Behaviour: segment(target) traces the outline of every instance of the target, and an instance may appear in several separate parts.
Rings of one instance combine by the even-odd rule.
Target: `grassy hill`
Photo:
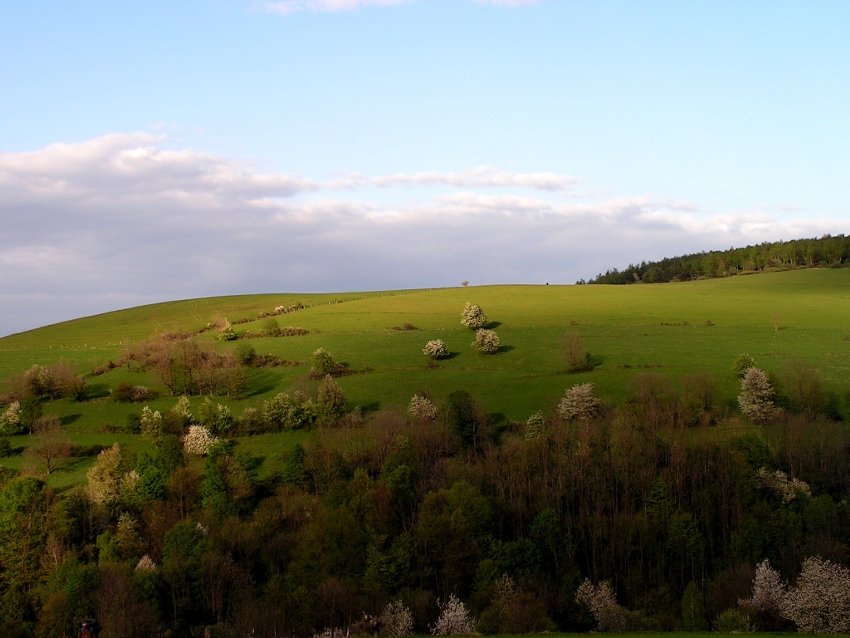
[[[539,409],[550,415],[565,389],[577,383],[594,382],[598,394],[618,403],[629,397],[635,375],[648,371],[669,375],[676,383],[691,373],[708,372],[717,376],[722,398],[733,407],[738,385],[730,369],[738,354],[747,352],[767,371],[778,371],[784,361],[802,359],[818,368],[826,388],[841,396],[850,386],[850,269],[794,271],[682,283],[632,286],[495,286],[391,292],[312,295],[274,294],[200,299],[152,305],[75,320],[0,339],[0,379],[19,374],[34,364],[44,365],[66,358],[85,374],[108,360],[119,360],[127,346],[164,332],[197,331],[213,320],[254,318],[281,305],[304,304],[306,308],[277,317],[280,326],[294,325],[310,332],[304,336],[249,339],[258,354],[272,354],[303,365],[250,369],[247,396],[236,402],[221,398],[236,415],[287,388],[312,385],[306,378],[310,354],[321,346],[356,373],[338,379],[350,404],[370,411],[407,403],[414,393],[426,391],[439,400],[458,388],[467,391],[482,402],[497,424],[526,418]],[[45,413],[58,414],[78,445],[108,444],[115,440],[138,448],[137,436],[105,432],[108,424],[124,426],[128,414],[140,412],[141,405],[112,403],[108,391],[121,381],[144,384],[160,392],[150,407],[163,410],[175,403],[152,375],[132,367],[120,367],[89,379],[93,398],[80,404],[64,398],[45,404]],[[501,339],[502,348],[496,355],[482,355],[469,347],[475,333],[459,324],[460,312],[466,301],[481,305]],[[568,374],[559,355],[558,342],[567,329],[580,334],[598,366],[591,372]],[[438,338],[445,340],[453,356],[431,368],[421,350],[427,340]],[[261,440],[242,442],[245,446],[281,452],[302,434],[264,435]],[[79,480],[92,459],[73,459],[51,482],[59,486]],[[213,330],[193,337],[226,351],[241,342],[215,343]],[[262,330],[262,318],[235,325],[237,333]],[[3,465],[21,467],[22,456],[0,460]],[[26,446],[26,437],[13,437],[13,446]],[[416,330],[398,330],[411,323]]]

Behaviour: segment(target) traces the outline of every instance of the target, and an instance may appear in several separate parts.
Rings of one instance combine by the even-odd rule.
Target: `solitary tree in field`
[[[447,357],[450,354],[444,341],[440,339],[436,339],[428,341],[423,349],[423,354],[424,354],[432,359],[439,359]]]
[[[765,423],[775,416],[779,410],[774,404],[775,390],[765,372],[752,366],[746,372],[741,382],[741,392],[738,398],[738,403],[742,412],[757,423]]]
[[[493,354],[498,351],[500,343],[500,339],[495,331],[482,328],[476,331],[476,337],[474,342],[472,342],[471,346],[480,352],[487,354]]]
[[[592,370],[591,356],[582,337],[577,333],[573,331],[567,331],[562,336],[560,340],[559,347],[561,357],[570,372],[579,372]]]
[[[475,330],[485,327],[488,322],[488,318],[478,305],[467,302],[465,305],[461,314],[461,324]]]

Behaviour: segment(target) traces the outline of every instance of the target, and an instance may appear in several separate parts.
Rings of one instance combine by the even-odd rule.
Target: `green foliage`
[[[487,417],[480,405],[468,391],[458,390],[448,395],[444,413],[444,419],[446,423],[457,435],[464,446],[476,448],[481,444],[487,429]]]
[[[683,595],[681,603],[681,615],[680,630],[689,632],[698,631],[704,631],[709,628],[705,615],[702,594],[699,587],[695,581],[691,581],[686,588]]]
[[[253,345],[244,341],[237,344],[233,351],[240,364],[245,365],[249,365],[253,363],[257,355],[256,351]]]
[[[825,235],[819,238],[774,242],[723,251],[714,251],[663,259],[657,262],[643,262],[639,265],[630,265],[622,271],[613,269],[592,279],[587,283],[608,284],[658,283],[694,280],[701,278],[715,278],[770,269],[781,269],[805,267],[841,267],[850,262],[850,236],[840,235],[835,236]]]
[[[263,403],[262,417],[268,431],[307,429],[316,418],[316,407],[311,400],[300,394],[291,397],[288,393],[279,393]]]
[[[750,354],[740,354],[733,365],[732,369],[735,375],[739,379],[743,379],[748,369],[751,368],[758,367],[755,360]]]
[[[730,608],[725,610],[716,616],[713,623],[713,627],[716,632],[725,633],[747,633],[754,632],[755,628],[748,616],[736,608]]]
[[[335,380],[330,375],[326,375],[319,386],[316,403],[316,411],[318,419],[321,423],[328,424],[334,423],[343,417],[347,411],[347,402],[344,394],[342,390]]]
[[[275,317],[267,317],[263,322],[261,332],[262,335],[268,337],[275,337],[279,335],[281,331],[278,321]]]
[[[311,371],[315,374],[324,376],[334,371],[336,364],[331,354],[323,348],[317,348],[310,357]]]
[[[238,339],[238,335],[236,333],[231,323],[227,320],[225,320],[224,323],[219,332],[218,339],[220,341],[232,341]]]

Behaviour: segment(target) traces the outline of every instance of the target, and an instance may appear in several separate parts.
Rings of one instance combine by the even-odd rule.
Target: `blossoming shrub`
[[[228,432],[233,426],[235,421],[229,408],[221,403],[214,403],[206,396],[204,402],[199,409],[199,420],[202,425],[206,427],[213,433]]]
[[[763,467],[758,470],[756,478],[759,485],[766,488],[771,489],[781,496],[784,502],[789,503],[799,498],[811,498],[812,494],[809,484],[797,478],[789,479],[788,475],[780,469],[772,473]]]
[[[189,454],[199,456],[203,456],[207,455],[212,446],[218,442],[218,438],[214,437],[207,428],[197,425],[191,425],[183,440],[184,450]]]
[[[413,616],[411,611],[405,606],[401,600],[398,600],[387,604],[382,613],[379,620],[380,624],[380,634],[393,637],[411,635],[413,631]]]
[[[315,418],[315,407],[312,401],[300,395],[291,396],[286,393],[280,393],[271,399],[263,402],[262,417],[268,430],[291,430],[307,428],[312,424]]]
[[[411,399],[407,409],[407,413],[411,418],[422,421],[436,421],[438,414],[438,408],[426,397],[418,395],[414,395]]]
[[[486,329],[478,329],[476,332],[476,337],[474,342],[472,342],[471,346],[481,352],[487,354],[493,354],[497,352],[499,348],[500,340],[495,331]]]
[[[163,434],[163,419],[162,414],[158,411],[152,411],[148,406],[144,406],[140,418],[140,432],[143,438],[154,442],[159,440]]]
[[[428,341],[423,349],[423,354],[433,359],[439,359],[447,357],[449,353],[445,343],[440,339]]]
[[[440,608],[440,614],[436,623],[431,629],[431,634],[436,636],[455,635],[472,635],[475,631],[475,621],[471,616],[464,603],[459,600],[453,593],[445,604],[438,604]]]
[[[622,613],[609,582],[605,581],[595,586],[589,579],[585,580],[577,591],[575,600],[589,610],[597,623],[597,631],[622,630],[621,623]]]
[[[157,565],[149,555],[145,553],[138,562],[135,568],[135,571],[152,572],[157,569]]]
[[[599,403],[594,394],[594,387],[592,383],[578,384],[567,390],[558,405],[557,410],[558,415],[563,419],[568,420],[591,420],[598,415],[599,407]]]
[[[0,415],[0,434],[5,435],[12,435],[22,433],[24,429],[21,409],[21,405],[19,401],[13,401],[8,406]]]
[[[775,390],[765,372],[758,368],[752,367],[747,369],[741,382],[741,392],[737,399],[741,411],[756,423],[765,423],[778,414],[779,410],[774,404]]]
[[[808,558],[803,562],[802,570],[795,587],[789,588],[782,602],[781,611],[782,616],[791,620],[796,624],[800,632],[813,633],[850,633],[850,570],[828,560],[816,556]]]
[[[461,324],[472,329],[479,329],[484,327],[488,322],[488,318],[478,305],[467,302],[464,307],[461,313]]]
[[[217,338],[217,339],[221,341],[232,341],[237,339],[238,337],[232,325],[226,318]]]

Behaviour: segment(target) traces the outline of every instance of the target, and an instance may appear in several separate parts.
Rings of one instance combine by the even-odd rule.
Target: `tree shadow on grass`
[[[104,398],[110,396],[111,392],[110,387],[106,384],[99,383],[97,384],[92,384],[88,385],[87,398],[90,399],[95,399]]]
[[[500,345],[497,350],[495,354],[500,354],[508,352],[515,349],[515,346],[509,345]]]
[[[381,408],[381,401],[372,401],[374,402],[359,406],[363,414],[374,413],[378,412]]]
[[[277,384],[273,375],[269,372],[262,370],[256,370],[250,376],[249,386],[245,394],[246,397],[256,396],[264,394],[274,389]]]
[[[81,414],[76,413],[61,417],[61,425],[66,426],[71,424],[75,422],[80,418],[81,418]]]
[[[606,357],[599,355],[591,355],[588,364],[591,370],[601,366],[606,361]]]
[[[507,418],[505,414],[501,412],[496,412],[487,414],[488,421],[490,426],[498,426],[507,423]]]

